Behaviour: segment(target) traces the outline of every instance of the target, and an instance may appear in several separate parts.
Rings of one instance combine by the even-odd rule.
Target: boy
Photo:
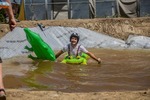
[[[70,37],[70,44],[66,45],[68,46],[63,47],[63,49],[59,51],[56,55],[56,59],[57,58],[62,54],[65,52],[68,52],[68,57],[72,56],[73,57],[81,56],[82,52],[88,55],[96,61],[97,61],[99,65],[101,63],[101,59],[96,57],[93,53],[89,52],[85,47],[79,44],[78,44],[80,36],[79,38],[79,35],[76,33],[72,33]]]

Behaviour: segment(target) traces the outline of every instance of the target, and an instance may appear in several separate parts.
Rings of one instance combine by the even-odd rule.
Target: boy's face
[[[71,40],[71,44],[76,45],[78,40],[77,39],[76,37],[72,37]]]

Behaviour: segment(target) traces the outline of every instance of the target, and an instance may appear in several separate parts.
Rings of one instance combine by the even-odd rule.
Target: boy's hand
[[[101,62],[101,59],[99,57],[98,59],[98,64],[102,63]]]

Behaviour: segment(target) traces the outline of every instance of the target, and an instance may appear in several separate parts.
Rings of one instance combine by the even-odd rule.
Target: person
[[[11,32],[16,26],[16,20],[15,20],[12,8],[10,0],[4,0],[9,3],[10,6],[9,6],[6,8],[5,9],[8,15],[9,19],[9,25]]]
[[[3,82],[2,71],[2,59],[0,57],[0,98],[4,97],[6,94],[4,88]]]
[[[12,9],[11,3],[10,0],[5,0],[9,4],[9,6],[4,8],[6,10],[7,13],[9,18],[9,27],[11,31],[16,27],[16,21],[14,17],[14,15]],[[2,77],[2,60],[0,56],[0,98],[6,97],[6,94],[4,89],[4,85],[3,85],[3,77]],[[4,7],[0,6],[0,9]],[[4,0],[3,0],[4,1]]]
[[[76,57],[78,56],[76,55],[81,56],[82,53],[84,53],[88,55],[96,61],[97,61],[99,65],[101,63],[101,59],[96,57],[93,53],[89,52],[83,45],[78,44],[80,38],[78,34],[79,33],[72,33],[70,37],[70,43],[64,47],[63,46],[62,50],[58,51],[55,56],[56,56],[57,59],[61,54],[65,53],[63,52],[68,52],[68,56],[69,54],[68,58],[69,56]]]

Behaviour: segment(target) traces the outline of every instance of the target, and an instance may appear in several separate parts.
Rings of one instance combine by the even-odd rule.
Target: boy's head
[[[79,38],[80,38],[78,34],[79,33],[72,33],[70,37],[70,42],[73,42],[77,44],[79,42]]]

